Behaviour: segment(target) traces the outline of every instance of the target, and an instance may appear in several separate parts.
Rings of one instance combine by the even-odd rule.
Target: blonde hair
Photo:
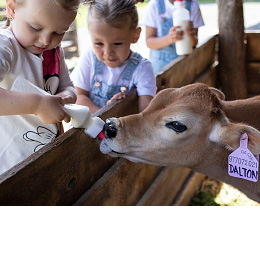
[[[86,0],[85,3],[90,5],[89,11],[88,20],[92,18],[98,20],[102,20],[107,23],[114,27],[121,28],[127,24],[129,24],[131,29],[136,29],[138,25],[138,14],[137,12],[136,3],[140,2],[144,2],[144,0]]]
[[[81,1],[79,0],[52,0],[56,5],[60,6],[66,10],[78,12],[77,11]],[[7,16],[7,20],[5,26],[9,26],[11,22],[12,19],[8,17]],[[18,4],[22,4],[24,0],[13,0]]]
[[[62,7],[66,10],[77,11],[81,1],[79,0],[53,0],[55,3],[56,4]]]

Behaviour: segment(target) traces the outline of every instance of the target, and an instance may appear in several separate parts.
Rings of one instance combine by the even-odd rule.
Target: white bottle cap
[[[100,132],[102,131],[105,124],[105,123],[102,119],[98,117],[94,117],[93,119],[93,123],[86,129],[83,131],[91,137],[93,138],[97,137]]]

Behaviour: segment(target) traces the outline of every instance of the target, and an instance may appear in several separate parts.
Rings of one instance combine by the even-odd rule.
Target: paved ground
[[[218,33],[218,11],[217,4],[201,4],[200,6],[205,25],[199,29],[199,45],[206,41],[209,37],[213,35]],[[244,12],[245,28],[256,29],[260,29],[260,3],[244,3]],[[87,47],[91,45],[90,37],[86,27],[78,29],[79,41],[79,47],[81,52]],[[138,52],[145,57],[148,58],[149,54],[149,50],[145,43],[145,31],[143,27],[141,36],[137,44],[133,45],[132,49]],[[139,14],[142,16],[142,13]]]

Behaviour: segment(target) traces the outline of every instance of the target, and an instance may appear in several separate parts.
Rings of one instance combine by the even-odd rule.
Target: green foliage
[[[0,0],[0,21],[2,21],[6,20],[5,11],[6,10],[1,8],[5,8],[5,1],[4,0]]]
[[[191,200],[189,204],[189,206],[260,206],[257,202],[254,201],[249,199],[246,195],[241,192],[233,187],[224,183],[222,183],[220,191],[216,192],[216,187],[208,185],[213,182],[211,180],[207,186],[207,182],[201,189],[202,190],[197,191],[196,193]],[[214,184],[214,179],[213,181]],[[205,190],[202,189],[207,189]]]
[[[5,7],[5,0],[0,0],[0,7]]]
[[[189,206],[219,206],[221,205],[215,202],[216,197],[214,196],[209,192],[201,191],[197,191],[197,192],[192,199],[189,204]]]

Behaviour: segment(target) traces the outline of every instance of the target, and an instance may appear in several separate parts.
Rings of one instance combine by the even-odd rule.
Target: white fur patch
[[[220,123],[216,123],[213,127],[209,135],[209,140],[216,143],[219,142],[220,142],[221,127]]]
[[[108,154],[108,153],[112,152],[112,150],[110,146],[108,144],[106,140],[102,140],[102,141],[100,145],[100,151],[104,154]]]

